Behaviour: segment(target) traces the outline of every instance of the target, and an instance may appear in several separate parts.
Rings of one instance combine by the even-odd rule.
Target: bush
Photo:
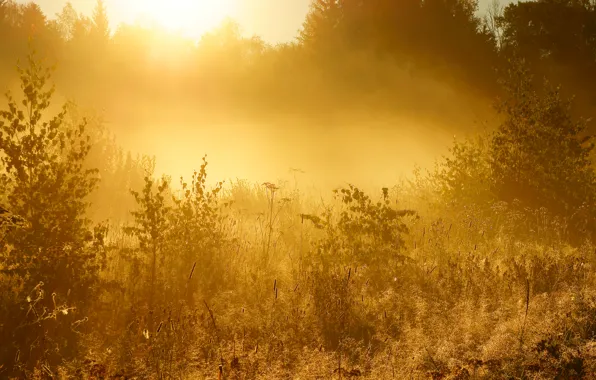
[[[0,262],[0,269],[10,285],[6,291],[13,295],[2,306],[4,315],[0,338],[4,343],[0,349],[0,363],[15,363],[8,369],[24,375],[36,367],[52,372],[54,367],[65,359],[72,358],[78,351],[79,335],[71,327],[75,322],[83,319],[97,289],[99,268],[104,264],[102,246],[106,228],[98,227],[93,231],[86,216],[87,198],[98,182],[95,169],[84,169],[84,161],[90,149],[89,138],[85,131],[85,123],[71,127],[64,124],[68,107],[64,106],[62,112],[49,119],[48,114],[54,89],[46,87],[51,72],[36,59],[34,52],[29,55],[26,68],[19,69],[23,93],[22,108],[9,93],[8,110],[0,111],[0,183],[5,195],[8,208],[26,222],[24,226],[10,229],[4,236]],[[66,310],[60,305],[69,305]],[[28,297],[30,291],[36,293]]]

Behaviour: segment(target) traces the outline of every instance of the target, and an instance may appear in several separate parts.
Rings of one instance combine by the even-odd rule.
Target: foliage
[[[180,278],[178,282],[178,294],[184,294],[189,303],[195,294],[200,291],[201,295],[209,299],[221,289],[221,277],[225,269],[226,259],[222,254],[222,250],[226,248],[226,238],[223,228],[224,219],[220,211],[219,196],[223,186],[222,182],[218,183],[215,188],[209,190],[206,185],[207,175],[207,161],[205,156],[199,171],[193,173],[190,183],[185,183],[181,177],[182,196],[173,199],[175,205],[171,218],[172,228],[168,238],[170,242],[172,253],[176,259],[172,266],[172,274],[193,271],[194,280],[186,284],[186,278]],[[226,202],[223,207],[229,206]]]
[[[95,93],[93,101],[105,105],[104,90],[129,94],[158,96],[162,102],[174,98],[174,105],[187,97],[195,106],[199,99],[207,104],[251,111],[264,104],[275,110],[280,106],[316,110],[330,110],[319,103],[345,110],[350,97],[333,101],[349,89],[351,95],[367,93],[357,101],[384,110],[384,104],[395,108],[396,100],[409,100],[398,95],[409,86],[404,77],[394,75],[405,67],[419,75],[446,83],[463,93],[471,89],[485,99],[500,92],[494,68],[503,69],[508,58],[516,54],[528,59],[532,68],[580,96],[583,110],[592,110],[590,102],[593,92],[582,84],[594,75],[594,8],[589,2],[545,0],[508,5],[501,11],[494,7],[489,21],[482,21],[479,2],[462,0],[396,1],[313,0],[296,43],[269,45],[257,36],[242,37],[238,26],[228,20],[217,30],[209,33],[197,44],[180,36],[167,35],[162,31],[136,25],[119,25],[111,34],[106,4],[99,0],[90,16],[81,15],[71,4],[66,4],[55,19],[43,13],[38,5],[5,0],[0,7],[0,30],[11,38],[0,40],[0,68],[10,67],[15,57],[26,55],[26,42],[32,37],[37,47],[63,60],[62,84],[72,92],[84,87]],[[180,81],[187,84],[173,97],[166,84]],[[307,80],[321,95],[312,100],[312,91],[305,91],[304,84]],[[358,67],[352,63],[358,56],[365,60],[364,67]],[[392,69],[383,72],[378,69],[387,66]],[[86,91],[78,97],[89,97]]]
[[[2,341],[11,343],[3,345],[1,352],[2,362],[21,350],[20,359],[14,364],[27,371],[38,365],[52,366],[76,353],[78,337],[65,323],[48,328],[18,328],[32,311],[18,306],[25,298],[25,293],[39,283],[52,292],[53,309],[46,305],[45,310],[56,310],[56,305],[67,301],[76,307],[76,311],[65,318],[73,323],[77,317],[81,320],[95,293],[99,269],[103,264],[102,247],[106,229],[100,225],[91,231],[86,214],[87,198],[98,182],[95,169],[86,169],[83,165],[90,148],[84,122],[71,128],[64,124],[68,106],[51,119],[47,115],[53,91],[46,88],[51,73],[36,58],[34,52],[29,55],[26,68],[20,69],[23,98],[20,106],[12,96],[8,95],[8,109],[0,113],[1,186],[9,209],[25,221],[23,226],[11,229],[5,234],[0,260],[0,271],[21,286],[5,291],[14,292],[20,302],[15,304],[3,304],[2,308],[8,312],[2,332]],[[59,350],[58,355],[47,358],[47,345],[33,345],[40,339],[50,339]],[[56,313],[48,315],[44,311],[39,318],[56,317]],[[45,300],[41,292],[36,302]]]
[[[134,222],[133,226],[124,228],[125,233],[132,235],[138,240],[141,257],[141,261],[148,270],[144,271],[149,275],[147,279],[149,287],[146,296],[149,302],[149,308],[152,312],[155,304],[160,302],[154,298],[162,294],[158,290],[158,282],[163,285],[166,273],[164,269],[166,258],[165,246],[168,227],[168,216],[171,208],[166,205],[166,194],[169,184],[167,179],[163,178],[154,186],[155,182],[151,177],[151,171],[145,175],[145,185],[141,193],[131,190],[139,208],[137,211],[133,211]],[[152,329],[152,323],[148,326]]]
[[[498,104],[497,109],[501,114],[502,122],[496,130],[463,142],[455,142],[450,151],[451,155],[441,162],[434,176],[440,184],[442,197],[461,206],[475,204],[487,210],[500,201],[520,211],[545,209],[553,217],[565,221],[570,229],[570,238],[580,241],[592,237],[594,219],[589,215],[594,206],[596,178],[591,158],[594,147],[592,136],[588,132],[585,120],[575,118],[572,114],[570,100],[564,100],[558,89],[546,83],[543,88],[537,88],[533,85],[531,76],[522,62],[517,61],[511,64],[508,75],[503,82],[507,97]]]
[[[415,212],[411,210],[396,210],[391,206],[387,187],[383,189],[382,200],[374,204],[369,196],[351,184],[349,187],[335,190],[334,194],[344,206],[336,222],[332,217],[331,209],[327,211],[322,217],[308,214],[303,215],[303,218],[313,221],[316,227],[326,232],[326,237],[320,246],[322,263],[326,267],[345,260],[361,265],[382,265],[383,261],[399,255],[404,243],[402,236],[408,232],[407,226],[402,219],[407,216],[415,216]]]
[[[497,61],[496,52],[489,35],[481,30],[479,18],[474,16],[475,3],[466,1],[400,2],[377,0],[373,2],[316,0],[313,4],[296,41],[277,44],[260,36],[243,36],[238,24],[228,20],[195,41],[156,27],[122,24],[110,31],[106,3],[98,1],[91,15],[80,14],[71,4],[65,4],[55,19],[40,12],[40,8],[28,11],[16,2],[8,1],[4,8],[12,16],[0,25],[11,38],[0,41],[0,67],[11,65],[14,59],[25,54],[24,45],[31,36],[40,48],[60,59],[59,83],[66,93],[73,94],[102,108],[111,109],[110,105],[129,115],[114,98],[104,95],[117,93],[133,102],[154,98],[167,108],[185,105],[201,105],[205,115],[221,108],[262,118],[263,110],[313,111],[320,115],[329,110],[368,106],[394,114],[395,103],[406,99],[399,90],[409,87],[410,71],[454,88],[471,88],[490,93],[495,78],[492,68]],[[428,110],[441,106],[435,101]]]
[[[491,184],[492,178],[490,162],[490,152],[491,142],[489,136],[480,134],[474,138],[461,141],[454,140],[453,144],[450,148],[450,156],[444,157],[434,176],[441,186],[439,190],[443,199],[452,202],[461,206],[470,203],[485,204],[495,200],[495,196],[491,191]]]
[[[98,0],[95,8],[93,14],[93,33],[97,43],[106,45],[105,44],[108,40],[110,36],[109,23],[106,6],[103,0]]]
[[[415,179],[392,192],[384,187],[378,201],[354,185],[334,191],[332,203],[318,207],[283,183],[208,185],[207,159],[177,190],[167,177],[154,178],[155,161],[124,155],[96,117],[87,122],[72,103],[51,119],[52,91],[44,89],[50,74],[31,54],[21,75],[24,102],[8,97],[8,108],[0,116],[0,376],[23,378],[288,378],[576,378],[596,377],[596,307],[594,246],[590,234],[594,227],[594,178],[587,122],[577,119],[573,106],[555,87],[537,87],[523,65],[513,64],[504,83],[500,125],[494,131],[454,143],[449,154],[427,176],[415,171]],[[582,3],[542,1],[511,5],[493,18],[492,28],[477,17],[474,1],[388,1],[316,0],[311,7],[298,43],[274,47],[259,39],[243,37],[237,24],[229,21],[194,45],[182,39],[137,26],[121,27],[110,36],[104,2],[98,1],[92,20],[67,5],[56,21],[47,19],[38,6],[0,0],[0,35],[0,51],[19,56],[21,42],[33,35],[32,43],[64,55],[67,75],[88,93],[117,83],[132,94],[159,94],[164,109],[175,86],[193,105],[201,96],[213,105],[228,101],[291,107],[304,111],[310,101],[327,114],[333,101],[346,110],[370,93],[376,110],[387,104],[394,108],[397,85],[391,73],[403,66],[456,83],[462,80],[481,87],[494,81],[491,65],[518,55],[527,58],[533,74],[564,62],[563,72],[580,67],[586,74],[593,65],[593,7]],[[110,218],[111,228],[101,224],[92,229],[88,217]],[[564,12],[575,15],[572,20],[554,17]],[[105,182],[97,193],[98,173],[96,166]],[[131,95],[127,106],[140,99]]]
[[[531,76],[523,67],[513,66],[506,83],[508,96],[500,108],[506,118],[494,136],[491,146],[491,165],[495,189],[500,199],[507,201],[517,198],[532,208],[546,206],[557,215],[569,216],[585,203],[592,204],[596,178],[591,163],[590,156],[594,147],[591,136],[586,133],[586,123],[582,120],[575,121],[570,111],[571,102],[562,99],[558,89],[545,86],[545,95],[540,95],[531,85]]]
[[[500,109],[507,118],[494,135],[491,147],[491,165],[494,191],[500,200],[510,202],[517,198],[523,206],[535,209],[546,207],[553,215],[564,218],[569,221],[574,237],[592,237],[594,220],[589,215],[594,206],[596,178],[591,160],[591,153],[594,147],[593,139],[587,132],[587,126],[584,120],[575,120],[571,114],[571,102],[562,99],[558,89],[545,85],[544,95],[532,88],[530,75],[522,66],[514,65],[505,83],[508,94]]]

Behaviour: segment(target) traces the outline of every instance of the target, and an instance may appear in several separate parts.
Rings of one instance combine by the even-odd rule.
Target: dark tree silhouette
[[[526,60],[531,71],[539,78],[545,76],[554,83],[560,83],[567,95],[577,95],[574,107],[574,114],[593,114],[596,91],[590,86],[584,84],[596,80],[596,15],[596,7],[590,2],[571,0],[558,1],[554,0],[539,0],[541,1],[523,2],[508,5],[499,21],[502,28],[502,54],[508,57],[519,56]]]
[[[587,134],[585,121],[573,118],[571,114],[571,102],[562,98],[559,89],[546,84],[543,92],[538,92],[533,86],[530,72],[521,64],[516,64],[510,69],[508,77],[504,81],[508,97],[501,104],[499,109],[506,118],[494,135],[491,147],[491,165],[495,191],[499,199],[510,202],[517,198],[526,207],[536,208],[544,207],[556,215],[563,217],[574,223],[573,227],[580,235],[592,232],[594,218],[581,218],[595,209],[596,177],[590,157],[595,145],[591,136]]]

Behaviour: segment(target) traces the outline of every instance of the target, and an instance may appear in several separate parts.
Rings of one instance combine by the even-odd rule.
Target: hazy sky
[[[185,29],[188,34],[195,35],[200,34],[218,24],[226,15],[234,18],[240,23],[245,33],[251,35],[255,34],[259,35],[269,42],[276,42],[287,41],[295,37],[305,18],[310,0],[105,0],[113,28],[122,22],[133,23],[141,17],[144,13],[169,27],[174,24]],[[46,14],[53,18],[66,4],[67,0],[35,0]],[[86,15],[91,15],[97,0],[70,0],[74,7],[80,12]],[[18,1],[24,3],[29,1]]]

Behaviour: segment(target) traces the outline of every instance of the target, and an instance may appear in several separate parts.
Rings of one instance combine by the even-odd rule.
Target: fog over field
[[[0,87],[6,95],[0,101],[0,379],[589,379],[596,378],[596,199],[595,142],[596,5],[592,2],[540,0],[508,3],[455,0],[227,0],[33,1],[0,0]]]

